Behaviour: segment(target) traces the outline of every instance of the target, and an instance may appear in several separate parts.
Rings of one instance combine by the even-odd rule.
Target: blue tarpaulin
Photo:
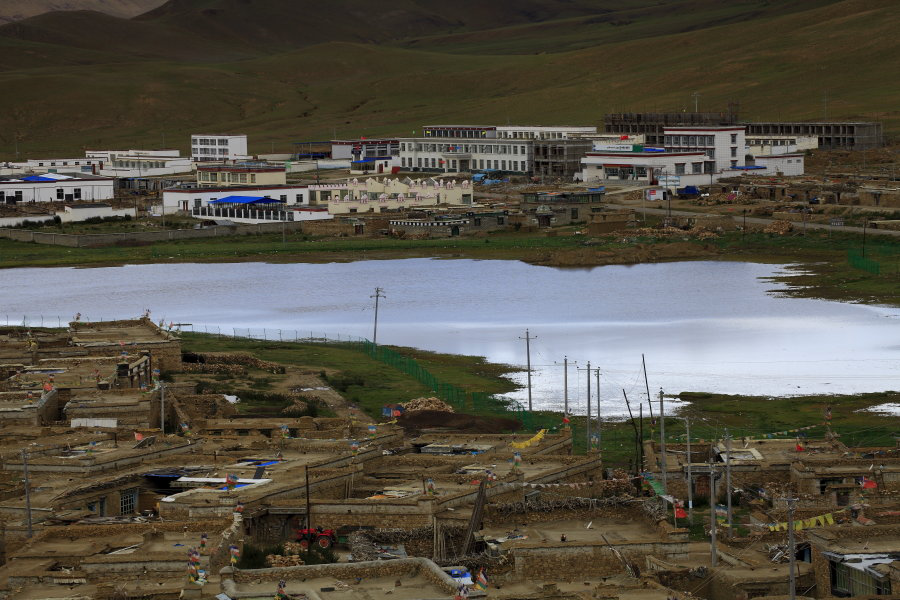
[[[22,181],[33,182],[55,182],[59,180],[40,176],[29,176],[23,178]]]
[[[246,205],[257,204],[263,204],[280,203],[283,201],[265,197],[241,196],[229,196],[216,200],[210,201],[209,204],[242,204]]]

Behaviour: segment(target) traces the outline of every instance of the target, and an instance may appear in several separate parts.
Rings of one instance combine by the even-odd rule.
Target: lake
[[[149,307],[153,318],[192,324],[194,329],[219,328],[225,333],[267,330],[271,337],[328,333],[329,337],[352,335],[371,337],[374,311],[371,296],[377,285],[386,291],[379,310],[379,342],[444,352],[483,355],[492,361],[521,365],[526,363],[525,329],[530,330],[534,408],[562,408],[563,356],[570,359],[569,389],[573,412],[584,412],[586,384],[585,362],[600,368],[601,412],[610,416],[623,414],[622,389],[633,399],[647,401],[640,356],[646,354],[650,393],[692,391],[779,396],[798,394],[873,392],[900,388],[900,309],[784,297],[768,292],[783,286],[763,279],[781,272],[781,266],[737,262],[684,262],[572,269],[540,267],[514,261],[409,259],[321,264],[160,264],[86,269],[62,268],[0,270],[0,319],[21,322],[23,315],[55,325],[57,316],[64,322],[80,311],[85,319],[133,318]],[[525,400],[523,389],[512,396]],[[524,382],[524,372],[513,377]]]

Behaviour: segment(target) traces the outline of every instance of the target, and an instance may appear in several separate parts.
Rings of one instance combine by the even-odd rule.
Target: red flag
[[[862,484],[862,488],[865,489],[873,489],[878,487],[876,482],[865,477],[863,477]]]
[[[134,432],[134,436],[136,441],[142,441],[143,439],[143,434],[139,432]]]
[[[626,140],[630,137],[627,135],[621,135],[620,138],[620,140]]]
[[[797,445],[796,443],[796,451],[800,452],[804,451],[804,449],[802,445],[798,443]]]
[[[682,508],[675,507],[675,517],[678,518],[686,518],[688,515],[686,511]]]
[[[570,420],[567,415],[564,415],[563,418],[563,423],[566,424],[570,423]]]

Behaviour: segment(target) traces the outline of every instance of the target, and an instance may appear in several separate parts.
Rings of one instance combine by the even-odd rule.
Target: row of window
[[[505,139],[540,139],[547,140],[566,139],[566,135],[563,133],[558,131],[542,132],[520,131],[515,131],[511,132],[501,131],[498,137]]]
[[[230,140],[226,139],[205,138],[192,138],[192,145],[207,146],[227,146]]]
[[[48,166],[68,166],[70,162],[66,161],[51,161]],[[92,165],[95,163],[89,159],[85,161],[73,161],[73,165],[78,166],[82,164],[87,165]],[[42,167],[45,166],[45,162],[38,162],[38,166]]]
[[[198,180],[202,182],[221,182],[244,183],[257,183],[256,174],[253,173],[249,174],[249,182],[247,173],[237,173],[223,172],[221,173],[205,171],[198,171]]]
[[[208,148],[202,147],[198,148],[196,147],[192,147],[192,155],[196,156],[201,155],[219,155],[224,156],[228,154],[227,148]]]
[[[401,152],[409,151],[438,152],[442,153],[455,152],[489,154],[527,154],[527,146],[523,146],[506,144],[462,144],[460,145],[450,144],[411,143],[401,143]]]
[[[528,170],[526,161],[510,161],[498,159],[472,159],[470,168],[475,169],[492,169],[518,171],[524,172]],[[417,167],[420,168],[446,168],[451,171],[456,171],[458,167],[458,161],[454,159],[439,162],[437,158],[417,158],[414,165],[413,158],[401,157],[401,166],[409,168]]]
[[[115,168],[165,168],[165,162],[161,161],[114,161],[113,164]]]

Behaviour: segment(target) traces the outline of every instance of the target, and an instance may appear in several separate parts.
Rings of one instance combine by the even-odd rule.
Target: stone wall
[[[531,580],[574,581],[582,577],[606,577],[625,573],[625,568],[620,560],[607,545],[602,543],[575,545],[564,543],[548,543],[538,546],[515,546],[511,551],[514,568],[506,579]],[[688,542],[637,542],[633,543],[619,543],[613,545],[628,561],[642,567],[648,554],[666,559],[679,560],[687,558]]]

